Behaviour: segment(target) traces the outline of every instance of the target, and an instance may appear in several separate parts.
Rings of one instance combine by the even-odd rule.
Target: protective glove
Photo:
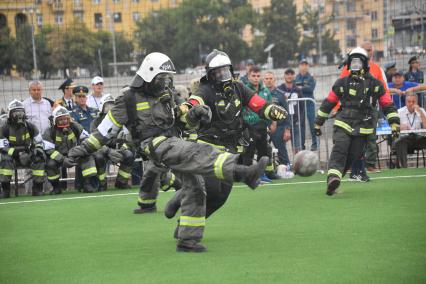
[[[109,149],[108,156],[111,161],[115,164],[120,163],[123,159],[123,155],[117,150],[113,149]]]
[[[316,136],[320,136],[322,135],[321,126],[317,124],[314,125],[315,130],[315,134]]]
[[[394,123],[391,125],[392,133],[392,137],[396,139],[397,138],[399,137],[400,131],[400,125],[396,123]]]
[[[77,164],[74,160],[69,158],[70,157],[65,157],[62,164],[64,166],[62,167],[69,168],[76,166]]]
[[[19,160],[22,166],[23,165],[30,165],[31,163],[31,157],[29,153],[25,152],[19,152]]]
[[[68,158],[69,158],[73,161],[78,161],[78,159],[87,157],[90,155],[86,149],[82,145],[78,145],[69,150],[68,154]]]
[[[273,104],[268,108],[268,112],[267,117],[268,117],[272,120],[277,121],[282,120],[286,118],[288,114],[286,110],[283,107]]]
[[[43,149],[38,147],[35,147],[33,151],[34,156],[38,158],[40,158],[44,160],[46,159],[46,155]]]
[[[187,115],[190,123],[192,124],[196,124],[198,122],[204,123],[205,124],[210,123],[212,117],[212,113],[210,107],[206,105],[195,105],[189,110]]]

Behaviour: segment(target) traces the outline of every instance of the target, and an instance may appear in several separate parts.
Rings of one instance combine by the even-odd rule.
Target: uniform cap
[[[87,87],[83,86],[77,86],[73,88],[73,94],[76,95],[87,95],[89,91]]]

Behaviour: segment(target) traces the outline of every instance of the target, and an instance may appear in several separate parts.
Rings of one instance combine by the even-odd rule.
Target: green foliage
[[[305,6],[302,15],[302,25],[304,30],[309,32],[304,34],[303,40],[301,43],[299,48],[301,55],[306,56],[312,55],[314,50],[316,55],[318,55],[318,49],[319,19],[319,15],[318,10],[314,10],[309,6]],[[340,55],[340,49],[337,40],[334,39],[335,34],[328,29],[325,29],[325,27],[331,20],[326,21],[321,21],[321,31],[322,53],[323,55],[327,56],[328,62],[332,62],[334,55]],[[318,57],[316,57],[316,61],[318,61]]]
[[[16,38],[14,46],[14,62],[16,66],[17,71],[21,72],[25,77],[30,77],[33,66],[32,39],[31,41],[32,35],[31,26],[27,24],[23,24],[18,27],[16,34]]]
[[[5,28],[0,29],[0,74],[9,74],[13,64],[15,40],[14,39],[10,34],[10,29],[7,27],[3,27]]]
[[[49,27],[44,27],[35,37],[36,46],[37,62],[37,66],[43,78],[46,79],[49,75],[54,69],[54,63],[52,57],[52,48],[49,42],[49,38],[53,30]]]
[[[184,68],[190,66],[195,66],[201,64],[201,57],[209,53],[212,49],[216,48],[221,49],[228,53],[234,62],[245,58],[248,50],[248,46],[241,38],[241,33],[245,25],[253,21],[254,15],[250,5],[245,1],[233,1],[217,0],[213,1],[203,0],[190,0],[182,2],[180,6],[174,9],[160,10],[143,19],[138,25],[136,36],[139,46],[143,48],[145,53],[156,51],[164,52],[170,56],[178,68]]]
[[[274,59],[274,63],[275,67],[281,67],[287,64],[288,60],[292,60],[297,50],[300,34],[297,29],[297,26],[299,22],[296,11],[296,7],[292,0],[271,0],[271,6],[266,9],[261,19],[261,28],[265,35],[263,44],[264,48],[273,43],[276,45],[272,50],[271,55]],[[265,60],[266,62],[266,55],[264,55]]]

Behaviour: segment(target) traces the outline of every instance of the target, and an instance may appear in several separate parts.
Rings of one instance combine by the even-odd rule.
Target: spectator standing
[[[80,124],[86,131],[90,133],[90,126],[92,122],[96,117],[99,110],[88,106],[87,101],[88,88],[84,86],[78,86],[73,89],[73,93],[75,97],[76,102],[76,106],[72,112],[71,111],[71,116],[73,120]]]
[[[282,121],[277,122],[277,127],[275,131],[271,131],[270,134],[271,139],[274,145],[278,151],[278,158],[279,164],[287,165],[291,164],[290,163],[286,146],[286,142],[291,139],[291,126],[289,117],[288,117]],[[263,80],[265,86],[270,90],[272,97],[272,102],[285,108],[288,113],[289,111],[288,102],[284,92],[278,89],[276,85],[276,78],[274,73],[270,71],[265,73]]]
[[[406,106],[398,110],[400,118],[401,124],[401,130],[411,130],[426,129],[426,113],[424,109],[420,107],[417,103],[417,96],[414,94],[407,94],[406,99]],[[400,138],[395,141],[395,146],[397,154],[397,162],[401,168],[407,168],[407,159],[408,149],[414,146],[418,148],[426,149],[426,137],[413,133],[406,135],[401,135]]]
[[[408,62],[409,66],[409,68],[408,72],[404,74],[405,81],[420,83],[420,84],[424,83],[424,76],[423,72],[419,69],[420,65],[420,63],[417,57],[418,56],[414,56],[410,58]]]
[[[290,125],[292,133],[292,140],[293,152],[296,153],[305,148],[301,142],[304,141],[304,134],[301,130],[301,127],[299,118],[304,117],[304,107],[296,102],[288,102],[288,106],[290,118]],[[296,86],[294,82],[295,76],[295,71],[289,67],[284,73],[284,83],[280,85],[277,89],[277,91],[283,93],[287,100],[294,99],[302,98],[301,89]]]
[[[75,103],[73,97],[73,93],[72,93],[74,86],[73,80],[68,78],[62,83],[58,89],[58,90],[62,90],[63,94],[62,98],[55,100],[54,104],[52,109],[54,109],[58,106],[61,106],[66,108],[67,110],[72,111],[75,105]]]
[[[101,100],[104,95],[103,91],[104,89],[104,82],[103,78],[99,76],[95,76],[92,80],[91,84],[92,88],[92,93],[88,96],[87,100],[87,104],[88,106],[97,110],[99,109],[100,103]]]
[[[396,62],[390,62],[384,66],[385,68],[385,73],[386,79],[388,84],[392,82],[393,75],[394,75],[397,70],[396,67]]]
[[[405,105],[405,94],[408,88],[409,89],[410,89],[419,85],[418,83],[404,80],[403,72],[399,71],[395,71],[394,75],[393,76],[392,83],[389,84],[389,89],[392,95],[392,99],[396,108],[398,109],[404,107]]]
[[[28,120],[36,126],[40,133],[43,133],[46,129],[50,127],[50,122],[49,118],[52,114],[51,105],[49,101],[42,97],[43,87],[42,83],[39,81],[31,81],[29,84],[29,91],[30,97],[24,100],[23,103]]]
[[[301,89],[303,98],[309,98],[314,99],[314,91],[316,84],[316,82],[312,75],[308,72],[309,64],[306,60],[302,60],[299,64],[299,73],[295,79],[295,84]],[[314,126],[315,120],[315,103],[311,101],[307,101],[302,104],[304,108],[303,104],[306,104],[306,114],[308,121],[310,131],[312,140],[311,150],[315,152],[318,148],[318,138],[315,134],[315,130]],[[301,120],[301,131],[305,134],[305,121],[304,116]],[[304,145],[306,141],[302,141],[302,145]]]
[[[269,156],[270,162],[265,171],[270,176],[274,176],[273,174],[274,168],[273,168],[271,151],[268,151],[268,126],[270,125],[270,121],[259,118],[259,115],[250,109],[244,107],[243,112],[243,116],[244,122],[248,125],[251,141],[244,154],[242,155],[244,165],[251,165],[256,151],[258,159],[264,156]],[[255,92],[269,103],[272,103],[272,97],[268,88],[263,85],[261,77],[261,69],[257,66],[253,66],[248,74],[248,78],[249,82],[244,85]],[[265,182],[272,182],[265,175],[260,179]]]
[[[246,73],[245,75],[240,77],[240,81],[245,85],[247,85],[249,81],[248,76],[251,69],[254,65],[255,65],[253,60],[251,59],[247,59],[245,63]]]

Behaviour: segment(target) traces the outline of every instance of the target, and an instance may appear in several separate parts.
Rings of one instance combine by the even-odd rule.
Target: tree
[[[10,30],[7,26],[0,29],[0,74],[10,74],[10,70],[12,69],[14,54],[15,39],[12,37],[10,33]]]
[[[318,9],[314,10],[309,6],[305,6],[302,13],[302,26],[304,31],[309,31],[304,33],[303,40],[300,45],[300,52],[301,57],[306,57],[315,54],[315,61],[318,62],[318,43],[319,25],[320,21],[321,21],[321,35],[322,51],[322,55],[327,57],[327,62],[332,63],[335,55],[340,55],[340,49],[337,40],[334,39],[335,33],[331,32],[330,30],[325,28],[327,24],[331,22],[331,19],[326,21],[319,20],[319,13]]]
[[[32,33],[31,26],[27,24],[22,24],[17,28],[16,33],[16,38],[14,46],[14,59],[16,66],[17,71],[21,72],[24,77],[29,78],[34,67],[32,50],[33,50],[32,42],[31,37],[32,39]]]
[[[245,25],[251,21],[252,10],[247,1],[236,1],[216,0],[212,1],[204,0],[189,0],[182,2],[180,6],[174,9],[160,10],[145,18],[138,25],[136,36],[139,46],[143,48],[146,53],[154,51],[164,52],[171,57],[177,68],[182,68],[199,65],[203,56],[215,48],[221,49],[228,53],[232,60],[236,61],[246,57],[248,46],[241,38],[241,32]]]
[[[101,70],[100,66],[99,55],[100,52],[102,59],[102,76],[107,76],[111,75],[111,69],[108,63],[112,63],[113,61],[112,40],[112,36],[110,32],[100,31],[95,34],[98,44],[94,56],[96,59],[97,64],[93,66],[90,70],[95,73],[101,74]],[[116,51],[116,58],[117,62],[130,61],[131,59],[131,55],[133,52],[133,46],[132,42],[126,39],[122,33],[115,33]]]
[[[287,64],[288,60],[293,59],[297,50],[300,34],[297,29],[297,26],[299,22],[296,11],[296,7],[292,0],[272,0],[270,7],[266,8],[261,20],[261,28],[265,35],[263,48],[265,48],[270,44],[274,43],[275,45],[271,53],[276,66],[282,66]]]
[[[51,40],[53,51],[52,57],[55,63],[55,68],[64,70],[69,69],[82,68],[93,69],[93,67],[96,63],[96,58],[95,56],[97,48],[99,44],[95,35],[87,29],[87,27],[82,23],[74,23],[71,28],[67,28],[66,33],[61,29],[59,29],[52,35]]]
[[[49,41],[50,36],[53,30],[49,27],[45,27],[35,36],[36,48],[37,62],[38,68],[41,73],[43,78],[46,79],[49,75],[54,69],[54,63],[53,65],[52,55],[53,51]]]

